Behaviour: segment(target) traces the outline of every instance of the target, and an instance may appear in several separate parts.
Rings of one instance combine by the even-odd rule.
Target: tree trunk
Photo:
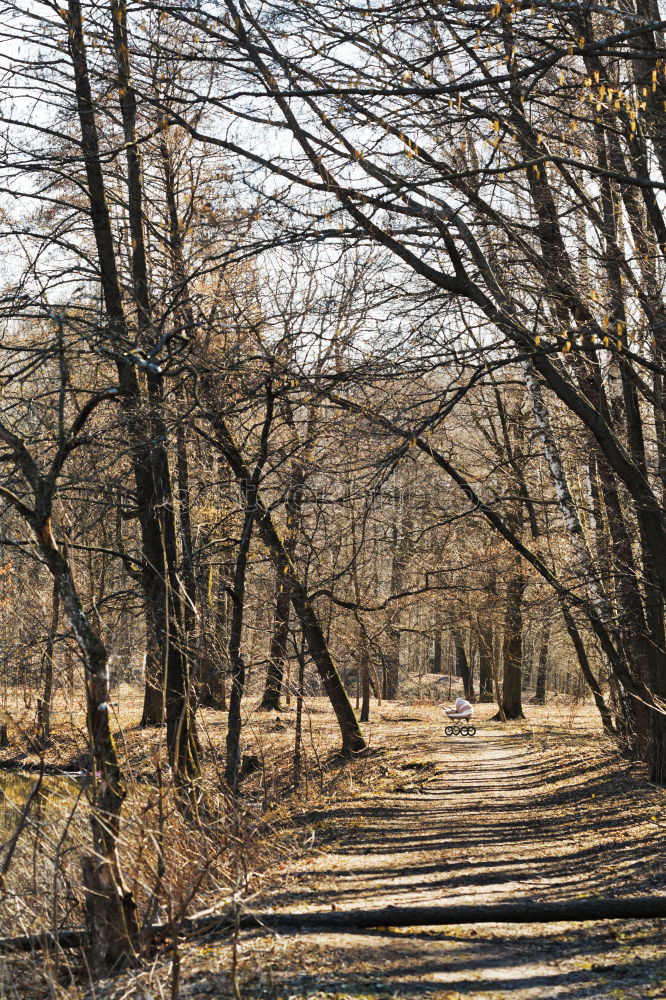
[[[310,652],[323,682],[327,694],[336,715],[341,730],[343,755],[352,755],[365,749],[366,745],[358,725],[354,712],[329,651],[325,636],[311,602],[303,585],[295,580],[292,589],[291,599]]]
[[[298,662],[299,666],[298,671],[297,694],[295,729],[295,736],[293,766],[293,779],[294,789],[299,789],[302,775],[302,722],[304,691],[305,667],[305,658],[302,640],[301,647],[298,651]]]
[[[383,671],[384,675],[383,696],[386,700],[394,700],[398,697],[400,674],[400,654],[401,636],[400,629],[392,624],[387,630],[386,646],[383,658]],[[399,610],[392,613],[399,616]]]
[[[603,727],[610,736],[617,737],[617,732],[612,723],[611,714],[603,698],[600,686],[591,669],[584,644],[575,623],[573,616],[567,606],[563,598],[561,602],[562,613],[571,639],[577,654],[582,674],[592,693],[601,717]]]
[[[199,602],[201,609],[206,609],[207,619],[202,625],[203,642],[198,664],[198,687],[199,703],[203,706],[221,711],[227,711],[225,679],[228,672],[229,616],[228,608],[230,600],[228,588],[228,565],[225,560],[219,568],[214,606],[213,599],[214,570],[211,565],[208,569],[208,580],[207,593]]]
[[[139,933],[134,899],[122,876],[117,852],[122,804],[126,794],[109,720],[109,683],[107,650],[90,623],[81,604],[72,576],[69,564],[58,548],[48,520],[33,525],[40,551],[51,573],[66,615],[75,636],[84,661],[86,685],[87,724],[94,763],[91,820],[94,854],[82,860],[86,899],[89,963],[95,973],[113,970],[135,954]]]
[[[278,711],[281,692],[284,684],[285,666],[288,662],[287,647],[289,633],[290,601],[286,578],[276,575],[275,616],[274,629],[271,641],[265,687],[260,709],[264,711]],[[284,549],[290,561],[295,559],[298,539],[302,525],[303,488],[306,481],[306,473],[304,464],[296,460],[292,465],[287,493],[286,512],[286,530],[284,538]],[[307,425],[310,427],[314,420],[314,415],[312,411]]]
[[[541,640],[537,669],[537,673],[535,689],[535,695],[531,700],[533,704],[540,705],[545,705],[546,701],[546,682],[549,642],[549,628],[546,624]]]
[[[398,697],[400,678],[400,652],[401,648],[400,611],[398,606],[392,613],[387,633],[387,641],[384,656],[385,685],[384,697],[389,700],[394,700]],[[390,593],[395,594],[401,591],[410,550],[410,520],[403,507],[399,524],[393,524],[392,535],[393,552],[391,568]]]
[[[190,664],[194,662],[197,593],[197,584],[195,571],[191,513],[190,503],[189,462],[187,446],[187,434],[181,415],[176,431],[177,476],[179,520],[181,547],[181,573],[184,586],[183,603],[183,636],[184,654]]]
[[[441,628],[437,625],[434,635],[434,645],[432,671],[433,673],[438,675],[442,673],[442,635]]]
[[[37,705],[36,732],[36,741],[39,748],[44,749],[50,741],[50,731],[54,676],[54,650],[59,620],[60,601],[58,587],[54,579],[52,597],[52,613],[43,660],[42,692]]]
[[[666,665],[664,619],[664,587],[659,585],[664,573],[663,560],[655,550],[653,533],[641,507],[637,505],[636,511],[641,547],[645,620],[647,628],[647,670],[641,678],[659,699],[666,695]],[[620,229],[618,206],[622,202],[618,184],[605,175],[600,184],[608,295],[613,323],[620,323],[622,329],[626,328],[626,306],[621,271],[623,253],[620,244],[625,235]],[[622,354],[617,361],[620,372],[626,436],[632,461],[645,481],[649,481],[644,433],[640,402],[633,372],[628,361]],[[633,707],[637,725],[637,751],[648,762],[651,774],[657,775],[660,782],[666,778],[664,755],[665,720],[661,713],[638,702]],[[596,132],[599,159],[603,167],[608,163],[605,134],[598,125]],[[653,332],[655,347],[663,340],[663,328]],[[661,157],[664,150],[663,142],[656,142],[657,153]]]
[[[287,647],[289,632],[289,623],[290,601],[283,578],[276,577],[275,608],[275,617],[273,630],[271,638],[265,686],[259,709],[266,712],[279,710],[284,676],[284,667],[287,656]]]
[[[652,710],[652,727],[650,736],[649,767],[650,780],[662,786],[666,786],[666,716]]]
[[[140,725],[142,727],[162,726],[164,722],[164,693],[162,657],[152,628],[147,628],[146,642],[143,710]]]
[[[369,639],[365,625],[358,611],[356,615],[359,631],[359,668],[361,692],[361,703],[360,722],[369,722],[371,682],[370,684],[371,665],[370,660],[371,656]]]
[[[370,702],[370,680],[369,659],[367,650],[365,650],[362,656],[361,665],[361,703],[360,722],[369,722]]]
[[[69,0],[69,50],[73,65],[82,150],[110,344],[117,358],[120,398],[128,429],[142,542],[143,580],[148,610],[148,628],[152,630],[160,658],[160,667],[164,680],[168,747],[172,769],[185,780],[198,773],[198,745],[190,705],[189,665],[183,651],[182,618],[175,526],[162,399],[162,376],[158,366],[146,367],[149,412],[146,416],[142,386],[132,360],[127,357],[125,345],[135,342],[135,331],[128,325],[116,260],[116,252],[101,163],[97,125],[85,45],[80,0]],[[129,51],[126,26],[126,5],[124,0],[111,0],[114,40],[127,163],[128,216],[132,238],[132,288],[139,330],[145,339],[152,334],[144,237],[140,162],[135,132],[136,99],[129,75]],[[151,691],[144,715],[148,719],[154,717],[155,697]]]
[[[341,752],[345,755],[357,753],[365,749],[365,743],[352,707],[330,653],[326,639],[315,609],[304,584],[297,575],[295,566],[288,554],[269,513],[260,497],[256,495],[256,521],[264,542],[272,556],[278,576],[283,576],[289,592],[292,605],[297,616],[310,653],[319,673],[339,724],[342,740]],[[247,499],[252,477],[223,417],[211,407],[208,416],[215,431],[218,444],[237,480],[239,487]],[[202,379],[203,389],[208,389]]]
[[[524,717],[522,706],[522,663],[523,641],[522,601],[526,582],[519,560],[509,579],[507,589],[505,622],[503,644],[503,659],[502,706],[504,716],[508,721]]]
[[[233,603],[229,643],[229,657],[232,674],[232,683],[229,701],[228,727],[226,744],[227,752],[225,779],[233,795],[237,792],[240,761],[241,705],[245,682],[245,665],[241,650],[245,605],[245,594],[248,559],[253,528],[257,517],[258,507],[257,487],[260,481],[263,468],[268,458],[269,441],[274,412],[274,397],[271,380],[265,383],[266,401],[265,414],[261,431],[259,452],[250,477],[246,477],[241,486],[245,507],[242,532],[236,560],[233,587]]]
[[[493,633],[492,626],[486,623],[479,623],[477,629],[479,657],[479,701],[483,703],[492,702],[494,698],[493,689]]]
[[[456,675],[462,678],[465,698],[471,701],[474,697],[473,683],[471,670],[462,636],[459,629],[453,626],[452,631],[454,642],[456,665]]]
[[[225,769],[225,781],[233,794],[237,792],[241,752],[241,706],[245,683],[245,665],[241,650],[243,626],[248,555],[255,516],[255,503],[251,492],[245,514],[242,533],[236,561],[233,586],[233,604],[229,642],[229,654],[232,676],[231,690],[229,699],[228,726],[226,742],[227,755]]]

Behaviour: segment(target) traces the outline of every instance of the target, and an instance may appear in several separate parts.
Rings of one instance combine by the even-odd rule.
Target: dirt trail
[[[277,910],[337,909],[397,905],[498,902],[523,898],[550,900],[596,895],[632,895],[665,891],[664,836],[666,817],[664,793],[633,777],[628,768],[582,742],[553,746],[528,730],[505,732],[498,727],[481,727],[477,738],[428,739],[394,771],[394,790],[378,797],[375,790],[306,821],[314,822],[316,855],[291,866],[279,888],[261,901]],[[455,997],[522,1000],[534,998],[621,998],[666,997],[666,968],[663,927],[657,922],[599,922],[591,924],[491,925],[286,937],[259,935],[245,945],[246,986],[253,995],[290,998]],[[255,976],[249,973],[255,961],[263,970]]]
[[[488,721],[493,707],[480,705],[477,737],[443,738],[440,714],[435,707],[383,706],[364,730],[374,751],[350,768],[333,764],[322,770],[323,797],[306,801],[293,834],[289,832],[289,811],[276,813],[291,852],[281,863],[254,877],[246,903],[255,911],[296,911],[458,903],[480,905],[524,898],[553,901],[584,896],[652,895],[666,893],[666,794],[643,780],[640,769],[619,759],[602,740],[596,716],[578,710],[576,721],[555,709],[530,709],[531,722],[506,726]],[[421,996],[441,1000],[631,1000],[666,999],[666,953],[663,921],[599,921],[590,923],[502,924],[378,929],[372,932],[275,934],[259,931],[242,933],[238,942],[238,993],[231,983],[231,945],[197,938],[182,942],[180,1000],[241,997],[245,1000],[410,1000]],[[106,1000],[151,1000],[168,995],[172,967],[167,954],[152,966],[97,993]],[[333,717],[319,708],[318,733],[331,748],[337,739]],[[278,734],[291,741],[288,715]],[[264,728],[270,737],[277,728],[269,719]],[[321,741],[315,760],[326,758]]]

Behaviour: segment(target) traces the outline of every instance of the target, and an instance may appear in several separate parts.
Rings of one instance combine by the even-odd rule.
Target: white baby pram
[[[461,710],[457,710],[457,704],[463,699],[457,699],[456,706],[453,710],[446,710],[446,713],[453,724],[445,726],[445,735],[449,736],[453,735],[472,736],[476,735],[476,728],[470,721],[473,714],[473,709],[467,702]]]

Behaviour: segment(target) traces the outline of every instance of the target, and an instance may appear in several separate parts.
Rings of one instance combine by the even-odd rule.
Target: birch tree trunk
[[[526,387],[531,401],[534,418],[543,446],[545,456],[555,490],[557,501],[564,520],[571,546],[587,591],[605,625],[612,620],[612,609],[602,583],[595,570],[593,560],[585,536],[583,526],[572,496],[558,445],[551,425],[549,413],[543,398],[540,384],[536,376],[531,362],[525,360],[522,364]]]

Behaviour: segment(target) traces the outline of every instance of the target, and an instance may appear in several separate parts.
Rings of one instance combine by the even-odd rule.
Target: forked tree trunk
[[[142,543],[143,579],[148,611],[148,628],[152,630],[159,652],[165,687],[167,739],[172,769],[185,781],[199,772],[198,745],[191,711],[189,665],[183,649],[182,618],[175,525],[162,398],[162,375],[158,368],[146,368],[147,400],[133,362],[126,357],[126,345],[134,342],[136,333],[127,320],[116,259],[116,253],[103,176],[94,101],[92,95],[80,0],[68,0],[69,51],[73,65],[82,154],[86,173],[87,189],[108,328],[109,346],[116,352],[119,381],[119,395],[128,430]],[[153,336],[143,224],[141,169],[135,131],[136,99],[130,78],[125,0],[110,0],[127,168],[128,217],[132,239],[132,288],[138,330],[146,339]],[[152,695],[145,716],[150,716],[154,707]]]

